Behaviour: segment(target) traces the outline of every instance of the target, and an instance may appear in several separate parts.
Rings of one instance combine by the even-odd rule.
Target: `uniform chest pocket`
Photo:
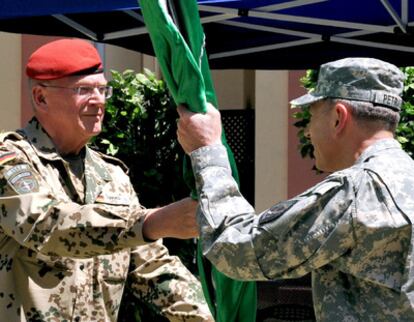
[[[130,218],[131,211],[130,206],[130,200],[129,195],[118,191],[110,191],[103,189],[98,195],[95,200],[95,204],[98,204],[104,206],[104,208],[110,211],[114,216],[122,219],[128,221]]]

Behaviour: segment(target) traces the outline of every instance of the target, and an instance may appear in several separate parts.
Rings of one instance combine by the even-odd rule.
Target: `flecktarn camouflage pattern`
[[[213,321],[203,297],[200,284],[176,257],[170,255],[160,241],[151,243],[144,241],[141,231],[143,218],[146,211],[140,204],[120,161],[95,152],[86,147],[84,157],[84,176],[72,171],[70,164],[58,154],[50,140],[34,118],[26,128],[16,133],[2,134],[0,145],[0,320],[9,322],[32,321],[85,321],[116,321],[124,287],[131,287],[136,296],[148,301],[171,321]]]
[[[414,219],[414,199],[412,195],[414,184],[414,162],[401,148],[398,142],[392,139],[384,139],[377,142],[366,149],[352,167],[333,173],[317,185],[294,198],[280,203],[258,215],[242,196],[231,176],[225,149],[219,145],[203,147],[190,153],[200,195],[200,207],[198,213],[204,255],[221,271],[233,278],[244,280],[269,280],[300,277],[312,271],[313,297],[317,320],[327,322],[339,321],[356,322],[366,321],[379,322],[403,322],[414,321],[414,252],[412,246],[414,242],[412,223]]]

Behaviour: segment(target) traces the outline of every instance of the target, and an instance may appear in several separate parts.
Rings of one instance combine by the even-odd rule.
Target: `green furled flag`
[[[205,39],[199,16],[196,0],[140,0],[139,2],[149,34],[165,80],[176,104],[185,104],[194,112],[205,113],[207,101],[217,107],[217,100],[212,82],[205,49]],[[206,260],[202,258],[200,240],[198,250],[198,266],[204,293],[211,311],[217,322],[254,322],[256,315],[256,283],[232,280],[218,271]],[[186,157],[184,164],[184,179],[191,189],[193,198],[197,198],[194,180],[190,163]],[[239,180],[233,155],[226,142],[223,130],[222,140],[227,149],[234,179]]]

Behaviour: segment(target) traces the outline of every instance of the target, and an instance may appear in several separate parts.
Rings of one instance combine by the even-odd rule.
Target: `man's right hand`
[[[219,111],[209,104],[207,106],[207,113],[194,113],[190,111],[183,105],[179,105],[177,109],[180,118],[177,124],[177,134],[178,140],[186,153],[188,154],[197,149],[204,146],[216,144],[221,144],[221,135],[222,131],[221,120]]]

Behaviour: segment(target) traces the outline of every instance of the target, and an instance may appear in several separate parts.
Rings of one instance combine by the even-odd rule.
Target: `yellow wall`
[[[251,107],[254,99],[254,71],[242,70],[212,70],[212,77],[215,88],[220,109],[245,109],[247,106]]]
[[[159,78],[160,76],[159,67],[154,57],[139,53],[112,45],[105,45],[105,63],[106,75],[110,80],[110,74],[109,70],[113,69],[119,72],[122,72],[127,69],[131,69],[138,73],[143,72],[143,69],[146,68],[155,73]]]
[[[118,47],[117,46],[105,45],[105,68],[108,76],[110,75],[109,70],[112,69],[121,72],[127,69],[131,69],[137,72],[140,72],[142,67],[142,62],[141,55],[135,52]]]
[[[256,115],[255,162],[255,205],[257,211],[263,211],[277,202],[287,198],[287,190],[288,160],[287,156],[288,148],[288,126],[287,122],[288,116],[288,71],[256,71],[256,98],[255,103]]]
[[[1,73],[0,82],[0,97],[2,98],[0,112],[0,130],[2,131],[13,130],[20,127],[21,105],[21,35],[0,32],[0,69]]]

